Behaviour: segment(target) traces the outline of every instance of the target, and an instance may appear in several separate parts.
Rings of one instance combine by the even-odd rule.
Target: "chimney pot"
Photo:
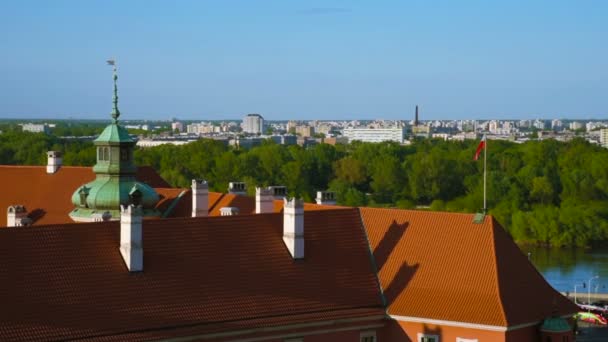
[[[208,194],[208,183],[204,180],[200,180],[192,179],[192,217],[204,217],[208,216],[209,195]]]
[[[284,201],[283,218],[283,240],[291,255],[295,259],[300,259],[304,258],[304,202],[300,199],[295,199],[289,200],[285,197]]]
[[[13,205],[8,207],[7,212],[7,227],[11,227],[28,226],[32,224],[32,220],[26,215],[28,214],[26,208],[22,205]]]
[[[317,195],[315,200],[317,204],[322,205],[336,205],[335,193],[330,191],[319,191],[318,190]]]
[[[229,185],[228,192],[232,194],[241,195],[246,195],[247,193],[246,184],[243,182],[230,182]]]
[[[270,186],[269,189],[271,189],[275,200],[281,200],[287,197],[287,190],[286,186]]]
[[[271,187],[265,188],[260,188],[256,187],[256,214],[265,213],[270,213],[274,212],[274,199],[273,195],[274,195],[273,191]]]
[[[53,174],[57,172],[62,165],[62,153],[59,151],[48,151],[47,154],[48,159],[47,166],[46,171],[47,169],[47,174]]]
[[[223,207],[221,208],[220,209],[220,215],[223,216],[231,216],[238,215],[239,213],[239,209],[236,207]]]
[[[143,214],[142,207],[131,205],[125,206],[121,205],[120,230],[120,251],[126,265],[130,272],[134,272],[143,271],[143,241],[142,228]]]

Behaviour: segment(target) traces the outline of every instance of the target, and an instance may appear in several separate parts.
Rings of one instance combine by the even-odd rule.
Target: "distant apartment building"
[[[545,121],[543,120],[538,119],[534,121],[533,125],[536,129],[540,130],[544,130],[546,127]]]
[[[562,121],[558,119],[553,119],[551,123],[551,128],[554,130],[561,130],[563,127],[563,123]]]
[[[333,129],[334,127],[330,124],[322,123],[315,126],[315,131],[319,133],[321,133],[325,135],[329,135]]]
[[[203,134],[218,133],[222,130],[220,126],[214,126],[213,124],[209,123],[192,123],[194,124],[187,125],[187,133],[192,134]]]
[[[431,137],[434,139],[441,139],[447,141],[449,139],[450,135],[451,134],[445,133],[433,133]]]
[[[376,142],[393,141],[401,143],[403,142],[405,133],[404,128],[399,127],[391,128],[349,128],[344,128],[343,135],[348,138],[350,142],[357,140],[364,142]]]
[[[489,122],[489,129],[488,129],[490,133],[497,134],[500,127],[499,124],[499,122],[495,120],[493,120]]]
[[[602,128],[606,127],[606,123],[602,122],[587,122],[585,125],[587,133],[588,132]]]
[[[569,124],[569,129],[573,131],[578,130],[584,129],[585,125],[583,123],[576,121],[574,121]]]
[[[38,133],[49,133],[49,126],[46,124],[38,124],[28,123],[26,124],[22,124],[22,130],[24,131]]]
[[[607,148],[608,148],[608,128],[604,128],[600,130],[600,143],[602,147]]]
[[[295,131],[296,134],[302,137],[312,137],[315,133],[314,127],[313,127],[306,125],[298,125],[300,126],[296,126]]]
[[[275,143],[283,145],[296,145],[297,143],[297,136],[293,135],[274,135],[270,137]]]
[[[247,114],[243,119],[242,128],[245,133],[256,134],[262,134],[264,130],[264,118],[259,114]]]
[[[184,126],[182,122],[173,122],[171,125],[171,127],[172,131],[183,132],[184,130]]]
[[[463,133],[456,134],[451,137],[451,140],[460,141],[470,140],[474,140],[478,139],[478,136],[476,132],[461,132]]]
[[[298,125],[299,124],[295,121],[291,120],[287,123],[286,127],[286,131],[291,133],[295,133],[295,130]]]

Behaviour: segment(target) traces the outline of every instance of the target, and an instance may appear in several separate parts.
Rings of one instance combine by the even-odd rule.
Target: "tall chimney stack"
[[[414,126],[418,126],[419,122],[419,109],[418,105],[416,105],[415,110],[415,115]]]
[[[57,172],[62,165],[62,153],[58,151],[48,151],[47,154],[48,160],[46,170],[48,175],[49,174],[53,174]]]
[[[208,187],[208,183],[204,180],[200,180],[192,179],[192,217],[204,217],[208,216],[208,206],[209,200]]]
[[[269,188],[262,188],[256,187],[256,214],[266,213],[270,213],[274,212],[274,200],[272,188],[268,187]]]
[[[126,265],[130,272],[134,272],[143,271],[143,241],[142,228],[143,214],[142,207],[131,205],[125,206],[121,205],[120,230],[120,251]]]
[[[304,204],[303,200],[295,198],[291,200],[284,198],[283,236],[283,240],[290,253],[294,259],[300,259],[304,258]]]

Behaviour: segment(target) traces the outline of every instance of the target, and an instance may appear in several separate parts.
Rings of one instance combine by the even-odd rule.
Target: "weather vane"
[[[107,64],[113,66],[113,74],[114,86],[113,103],[113,107],[111,115],[114,123],[118,123],[118,118],[120,115],[120,113],[118,109],[118,100],[117,79],[118,79],[117,72],[116,62],[115,59],[109,59],[108,61],[107,59]]]

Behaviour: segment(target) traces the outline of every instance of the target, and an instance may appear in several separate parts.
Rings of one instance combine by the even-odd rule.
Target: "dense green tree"
[[[336,192],[340,205],[393,207],[468,212],[479,212],[483,205],[483,161],[472,160],[477,145],[476,141],[452,142],[429,139],[419,140],[408,146],[391,143],[374,144],[357,142],[347,145],[283,146],[269,141],[250,149],[235,149],[217,140],[204,139],[181,146],[167,145],[135,150],[136,164],[153,166],[172,186],[188,187],[192,178],[206,179],[214,191],[225,191],[230,181],[244,181],[252,195],[256,186],[286,185],[290,194],[312,200],[316,191],[328,189]],[[608,151],[579,138],[565,144],[552,140],[534,141],[518,144],[506,141],[489,141],[488,146],[487,199],[488,209],[518,242],[546,245],[590,246],[595,243],[608,241]],[[76,133],[98,132],[104,126],[97,124],[81,127],[64,124],[55,127],[63,136],[23,132],[11,122],[0,125],[0,164],[42,165],[46,163],[45,151],[58,150],[64,152],[64,165],[91,165],[95,163],[95,148],[91,140],[67,137]]]

